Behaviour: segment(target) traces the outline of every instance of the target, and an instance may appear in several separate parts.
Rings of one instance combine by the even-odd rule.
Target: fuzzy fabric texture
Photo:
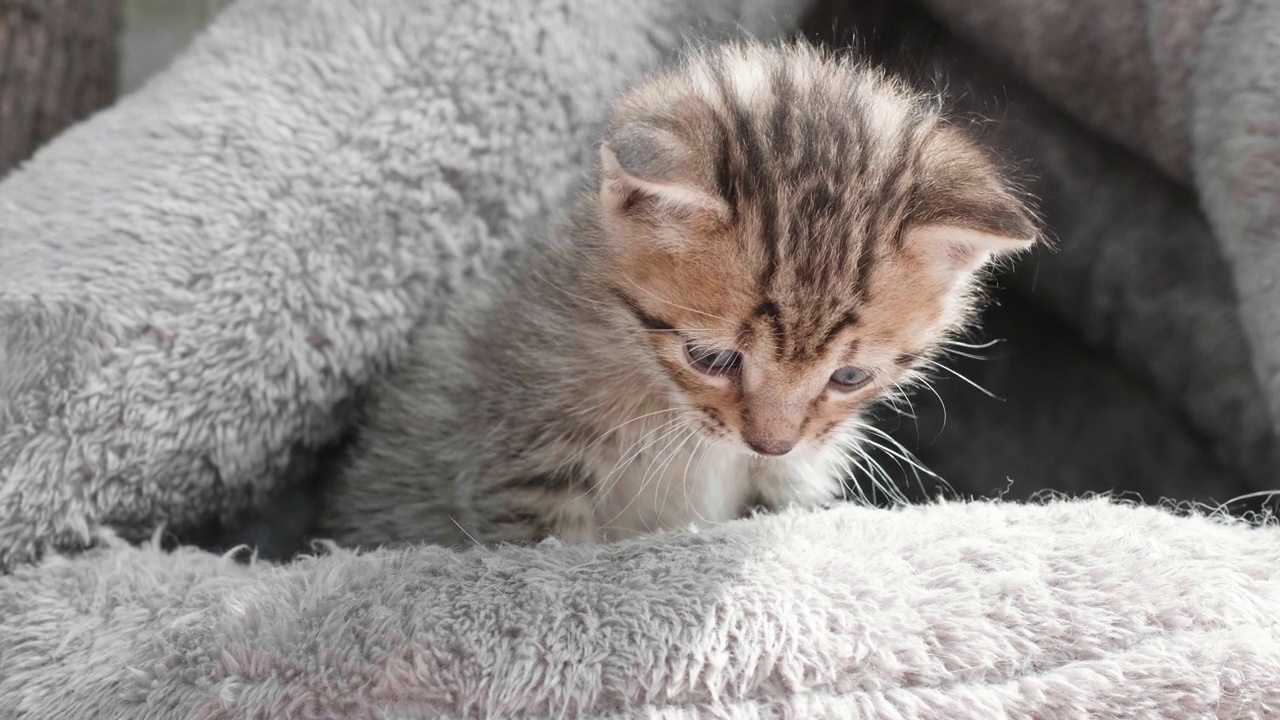
[[[0,636],[11,639],[0,663],[0,716],[40,718],[473,718],[477,717],[694,718],[1266,718],[1280,710],[1280,531],[1098,500],[1020,506],[982,503],[917,507],[891,512],[851,507],[738,521],[701,534],[677,533],[607,546],[560,545],[452,551],[430,547],[356,555],[343,552],[280,566],[246,565],[189,550],[168,554],[121,545],[22,568],[0,586]]]

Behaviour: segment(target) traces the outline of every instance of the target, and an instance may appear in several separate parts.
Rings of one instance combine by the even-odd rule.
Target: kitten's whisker
[[[630,419],[602,433],[593,441],[581,449],[555,469],[559,469],[573,461],[581,457],[592,448],[620,429],[634,422],[658,415],[663,413],[674,412],[675,408],[668,408],[651,412]]]
[[[476,547],[480,548],[486,552],[493,554],[493,550],[480,542],[469,532],[451,515],[447,515],[448,519],[470,540],[473,542]]]
[[[864,441],[910,465],[916,470],[915,476],[922,493],[927,496],[928,492],[919,476],[920,471],[934,479],[945,491],[955,494],[955,489],[945,478],[930,469],[899,441],[881,429],[858,421],[857,428],[874,433],[890,444],[892,448],[885,446],[863,435]]]
[[[855,469],[866,474],[870,472],[851,456],[842,452],[840,458],[844,473],[848,477],[862,504],[869,506],[873,504],[868,498]]]
[[[968,343],[956,340],[946,340],[941,343],[942,345],[955,346],[975,350],[986,349],[1006,341],[1001,338],[996,338],[985,343],[977,344]]]
[[[892,381],[892,383],[899,394],[899,397],[907,404],[910,409],[908,416],[912,418],[915,428],[916,436],[919,437],[919,421],[917,413],[911,398],[907,391],[896,381]]]
[[[857,442],[850,445],[848,449],[863,458],[871,468],[879,471],[879,478],[883,479],[884,485],[880,484],[878,479],[873,475],[872,479],[875,486],[882,490],[891,499],[906,504],[905,495],[897,488],[897,484],[884,467],[873,458],[859,443],[866,443],[880,448],[878,444],[868,438],[860,432],[856,433]]]
[[[491,555],[495,554],[493,549],[481,543],[469,532],[451,515],[445,515],[469,540],[473,542],[476,547]],[[496,585],[492,588],[500,595],[509,601],[511,598]],[[490,569],[485,572],[481,577],[481,581],[487,580],[494,570]]]
[[[892,394],[887,394],[878,400],[879,405],[885,407],[897,415],[910,418],[914,421],[918,421],[918,416],[909,397],[905,393],[905,391],[897,391]]]
[[[957,371],[945,365],[926,358],[919,358],[924,362],[930,365],[948,372],[960,379],[989,397],[996,400],[1004,402],[1005,399],[998,396]]]
[[[616,482],[625,470],[649,448],[674,434],[682,428],[678,423],[679,418],[672,418],[654,430],[643,435],[625,449],[614,466],[606,476],[606,480],[612,479]]]
[[[846,450],[842,450],[842,455],[847,463],[851,463],[855,468],[865,475],[865,479],[870,480],[873,484],[877,482],[874,463],[864,466],[863,461],[867,459],[864,453],[857,452],[852,448]],[[860,479],[856,485],[861,499],[868,504],[872,504],[871,500],[866,494],[866,488],[862,486]],[[859,478],[855,474],[854,478]]]
[[[710,526],[714,526],[722,524],[720,521],[711,519],[702,515],[700,508],[695,505],[695,514],[700,521],[705,525]],[[701,473],[708,456],[705,452],[699,456],[697,465],[694,468],[695,477]],[[715,441],[708,440],[704,437],[703,439],[708,445]]]
[[[840,465],[840,478],[839,482],[840,494],[839,499],[843,501],[849,501],[848,479],[850,472],[847,463],[841,462]]]
[[[561,292],[567,296],[591,304],[606,307],[612,309],[616,307],[611,303],[596,299],[590,298],[576,294],[554,283],[539,272],[534,269],[533,275],[544,282],[551,287]]]
[[[666,412],[670,412],[674,409],[668,408],[667,409],[650,412],[630,419],[600,434],[593,441],[572,454],[549,471],[553,473],[585,457],[586,453],[617,431],[629,424]],[[614,399],[606,398],[602,401],[590,407],[592,411],[598,411]],[[594,488],[589,488],[584,493],[573,498],[573,502],[594,491]],[[580,407],[569,412],[581,412],[585,414],[588,411]]]
[[[597,498],[592,507],[593,512],[599,509],[615,486],[621,479],[622,475],[631,464],[649,447],[675,432],[679,427],[676,423],[679,418],[674,418],[665,422],[654,429],[642,435],[621,453],[619,459],[605,476],[600,480]],[[658,435],[646,443],[646,439]]]
[[[879,486],[879,481],[876,475],[876,470],[884,471],[863,452],[851,456],[849,451],[842,451],[840,455],[844,456],[846,472],[854,482],[854,488],[858,493],[858,498],[864,505],[871,506],[877,505],[871,498],[867,497],[867,490],[859,478],[859,474],[854,472],[851,468],[856,468],[870,480],[873,488]],[[863,460],[867,461],[869,465],[863,465]]]
[[[853,450],[859,455],[873,468],[879,471],[877,476],[876,472],[871,475],[873,486],[885,494],[887,499],[900,504],[909,504],[904,494],[897,488],[896,484],[885,468],[876,461],[861,447],[854,446]]]
[[[851,461],[846,458],[840,458],[840,470],[841,474],[840,483],[840,494],[839,499],[844,502],[857,502],[861,499],[853,494],[853,490],[857,490],[861,495],[861,488],[855,470]]]
[[[696,428],[690,427],[689,432],[679,444],[671,452],[668,459],[659,472],[655,477],[664,476],[670,468],[671,464],[676,460],[680,452],[688,441],[699,434]],[[664,487],[660,488],[661,492],[656,497],[661,499],[661,504],[655,503],[655,510],[660,523],[664,514],[667,499],[673,488],[673,483],[667,483]]]
[[[696,517],[706,525],[707,519],[701,514],[698,502],[691,502],[688,492],[688,476],[692,462],[695,457],[699,457],[699,468],[701,467],[701,463],[704,456],[699,454],[707,440],[700,432],[698,440],[686,464],[682,479],[681,491],[681,495],[686,505],[686,510],[691,510]]]
[[[953,349],[947,349],[943,352],[948,355],[953,355],[967,358],[981,361],[990,359],[985,356]]]
[[[868,438],[864,438],[863,442],[878,449],[891,457],[899,467],[899,470],[906,470],[903,466],[904,458],[891,451],[884,446]],[[920,476],[920,473],[915,464],[907,460],[906,462],[922,493],[928,495]],[[909,504],[903,492],[901,498],[902,504]]]
[[[857,500],[852,496],[851,486],[857,487],[857,482],[849,462],[843,458],[839,460],[840,483],[840,492],[841,500],[848,502],[853,502]]]
[[[671,446],[675,439],[685,428],[684,420],[678,415],[662,425],[663,432],[654,437],[642,447],[636,447],[646,437],[653,436],[654,432],[647,433],[637,441],[627,448],[628,457],[620,457],[607,477],[612,478],[612,482],[609,486],[609,492],[620,483],[623,475],[633,462],[640,459],[654,446],[666,439],[668,444],[664,448]],[[595,509],[600,509],[598,504]],[[606,492],[601,496],[609,494]]]
[[[882,430],[871,425],[859,422],[851,426],[863,431],[871,432],[884,439],[895,447],[897,452],[863,435],[864,441],[909,464],[918,470],[936,478],[940,478],[937,474],[927,468],[908,450],[897,440]]]
[[[642,480],[640,485],[633,493],[631,498],[626,505],[603,525],[609,526],[627,512],[630,508],[641,495],[652,477],[656,477],[655,465],[668,458],[663,457],[651,464]],[[679,428],[680,433],[667,443],[659,453],[665,452],[669,448],[678,440],[683,444],[688,438],[691,431],[685,424]]]
[[[676,308],[682,309],[690,312],[708,317],[729,324],[734,324],[728,318],[678,304],[656,294],[632,280],[631,286],[658,301]]]
[[[882,475],[884,483],[879,485],[880,489],[884,493],[886,500],[893,504],[900,505],[906,505],[910,503],[906,497],[904,492],[899,487],[897,483],[885,470]]]
[[[689,421],[685,420],[685,426],[687,432],[684,437],[669,456],[666,466],[659,466],[656,461],[645,472],[644,478],[640,479],[640,488],[642,489],[649,484],[649,478],[661,478],[680,450],[694,433],[696,433],[696,428],[692,428]],[[665,488],[658,488],[660,492],[654,493],[653,500],[653,510],[655,515],[662,519],[662,511],[667,509],[667,495],[672,492],[669,485]]]
[[[947,411],[944,400],[933,384],[927,378],[921,378],[920,383],[933,394],[938,399],[942,413],[942,424],[938,432],[930,443],[931,444],[935,443],[945,429],[947,421]]]

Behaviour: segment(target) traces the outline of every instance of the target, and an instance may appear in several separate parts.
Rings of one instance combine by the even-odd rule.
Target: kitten
[[[343,543],[530,541],[553,535],[572,541],[604,541],[663,529],[728,521],[754,506],[819,505],[837,497],[861,433],[860,412],[919,376],[945,339],[964,328],[972,313],[977,274],[990,260],[1025,250],[1038,238],[1034,218],[985,154],[939,114],[936,105],[874,69],[803,46],[730,45],[692,55],[625,92],[610,113],[595,178],[560,226],[494,287],[478,292],[445,324],[418,337],[413,356],[378,393],[355,462],[327,499],[323,531]]]

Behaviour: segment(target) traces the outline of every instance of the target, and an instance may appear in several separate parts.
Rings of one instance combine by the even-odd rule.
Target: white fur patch
[[[759,99],[758,94],[762,93],[768,84],[767,68],[759,62],[743,61],[732,64],[731,76],[734,89],[742,99],[750,103]]]

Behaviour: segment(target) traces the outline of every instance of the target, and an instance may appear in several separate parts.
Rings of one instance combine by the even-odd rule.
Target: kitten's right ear
[[[1032,226],[1013,231],[999,231],[952,224],[929,224],[908,229],[905,241],[908,246],[914,247],[928,260],[930,265],[947,273],[967,274],[977,271],[990,261],[1015,255],[1031,249],[1037,242],[1038,235]]]
[[[652,166],[657,165],[653,158],[656,149],[636,137],[603,141],[600,150],[600,195],[603,206],[613,215],[627,220],[652,224],[724,222],[729,219],[729,208],[725,202],[679,177],[660,177],[677,173],[653,173]]]

